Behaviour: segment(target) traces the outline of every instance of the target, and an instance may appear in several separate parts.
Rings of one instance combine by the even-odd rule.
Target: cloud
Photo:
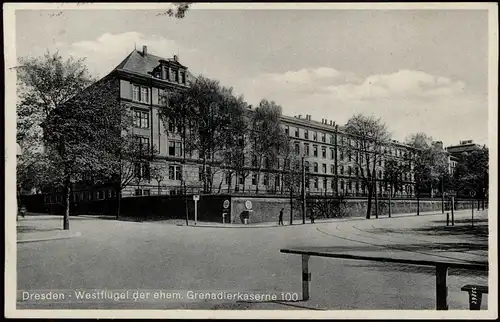
[[[86,58],[86,63],[90,70],[95,76],[102,77],[118,65],[136,46],[138,50],[142,50],[142,45],[147,45],[151,52],[159,56],[170,57],[179,52],[183,54],[191,57],[196,53],[196,49],[186,48],[175,41],[159,36],[146,36],[138,32],[133,31],[116,34],[105,33],[94,40],[88,40],[71,43],[57,43],[56,45],[62,53],[76,57],[82,57]]]
[[[321,67],[322,68],[303,69],[281,73],[268,73],[242,79],[234,85],[237,92],[243,93],[248,102],[255,105],[263,98],[273,100],[282,106],[286,115],[311,114],[313,119],[318,120],[325,118],[343,124],[354,114],[360,113],[380,117],[385,121],[396,139],[403,140],[408,134],[423,131],[450,144],[458,142],[457,133],[462,139],[487,137],[487,114],[488,110],[487,97],[479,93],[465,92],[466,85],[463,81],[439,75],[434,75],[420,71],[402,69],[393,73],[370,75],[362,77],[348,71],[341,71],[333,68]]]

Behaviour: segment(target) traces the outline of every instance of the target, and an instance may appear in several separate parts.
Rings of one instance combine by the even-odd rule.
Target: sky
[[[165,10],[86,10],[83,6],[78,10],[16,10],[16,56],[40,56],[47,50],[58,50],[62,56],[84,57],[89,70],[96,76],[105,76],[133,50],[147,44],[149,53],[164,57],[179,56],[179,61],[194,74],[214,78],[243,96],[249,104],[257,105],[261,99],[273,100],[282,107],[285,115],[311,114],[314,120],[328,119],[344,125],[353,114],[375,115],[385,122],[394,139],[402,141],[412,133],[423,132],[449,146],[470,138],[480,144],[488,144],[488,12],[483,10],[266,10],[204,10],[195,6],[181,20],[160,14]]]

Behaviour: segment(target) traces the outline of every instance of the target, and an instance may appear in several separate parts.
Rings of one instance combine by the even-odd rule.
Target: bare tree
[[[376,197],[377,169],[377,164],[383,153],[383,148],[388,144],[390,137],[385,124],[379,119],[359,114],[350,118],[346,126],[346,131],[357,143],[357,148],[356,152],[359,153],[359,157],[355,159],[354,164],[359,170],[359,176],[366,186],[368,193],[368,202],[366,218],[370,220],[371,210],[371,204],[374,194]]]

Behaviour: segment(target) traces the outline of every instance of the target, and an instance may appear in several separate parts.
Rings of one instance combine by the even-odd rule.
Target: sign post
[[[194,206],[195,222],[195,226],[197,223],[197,203],[199,200],[200,196],[198,195],[193,195],[193,199],[195,204]]]

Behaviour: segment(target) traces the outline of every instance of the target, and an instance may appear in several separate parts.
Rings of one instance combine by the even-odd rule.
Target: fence
[[[302,300],[306,301],[310,299],[309,289],[311,278],[311,274],[309,271],[309,260],[311,256],[335,258],[341,259],[358,260],[389,263],[407,264],[421,266],[428,266],[435,267],[436,271],[436,310],[448,310],[447,296],[448,296],[447,280],[448,268],[454,268],[481,271],[488,271],[488,264],[484,263],[472,264],[456,262],[447,262],[423,260],[417,260],[403,259],[384,257],[377,257],[361,256],[346,254],[340,254],[289,249],[280,249],[281,253],[297,254],[302,256]]]

